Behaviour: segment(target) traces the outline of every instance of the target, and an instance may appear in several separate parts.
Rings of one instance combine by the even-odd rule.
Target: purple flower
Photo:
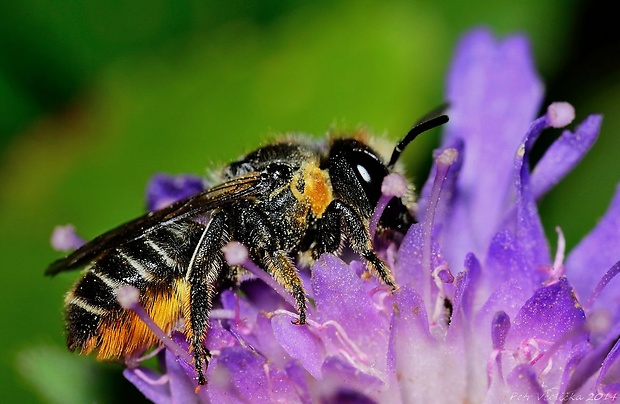
[[[240,245],[228,245],[227,259],[242,264],[259,277],[242,283],[243,295],[228,290],[221,293],[219,308],[214,310],[206,344],[213,356],[206,373],[208,384],[196,390],[195,372],[185,352],[188,347],[183,335],[175,333],[159,356],[163,371],[158,373],[142,367],[125,369],[125,376],[154,402],[313,402],[514,402],[615,401],[620,395],[620,289],[616,275],[620,270],[620,187],[609,210],[594,230],[564,259],[564,238],[558,228],[558,251],[550,252],[535,203],[583,157],[598,135],[602,117],[593,114],[559,138],[530,172],[529,155],[533,144],[545,128],[566,126],[575,116],[569,103],[552,103],[541,117],[535,118],[542,99],[542,86],[534,69],[526,39],[514,36],[499,42],[483,29],[469,33],[460,43],[448,80],[449,123],[432,172],[419,198],[419,224],[414,224],[399,245],[387,245],[380,253],[392,268],[400,289],[392,292],[373,277],[364,276],[365,266],[357,261],[346,263],[336,256],[325,254],[313,265],[306,287],[315,304],[308,308],[308,323],[302,327],[291,323],[297,318],[290,299],[280,288],[277,292],[261,280],[261,269],[252,268]]]
[[[174,176],[166,174],[156,174],[151,179],[147,187],[147,209],[150,211],[158,210],[167,206],[174,202],[198,193],[206,188],[203,179],[197,176],[189,175],[182,175]]]

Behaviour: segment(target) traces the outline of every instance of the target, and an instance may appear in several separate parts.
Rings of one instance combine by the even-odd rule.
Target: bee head
[[[383,180],[393,169],[403,151],[419,134],[446,123],[449,118],[445,115],[439,115],[416,124],[397,144],[394,148],[390,159],[387,165],[379,154],[363,142],[354,138],[343,138],[335,140],[331,146],[327,164],[334,191],[338,197],[359,208],[360,212],[367,217],[371,215],[381,196],[381,189]],[[400,199],[394,199],[387,207],[382,223],[387,227],[405,230],[413,220],[405,204]]]

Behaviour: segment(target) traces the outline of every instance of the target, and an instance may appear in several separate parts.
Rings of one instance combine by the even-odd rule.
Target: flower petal
[[[172,203],[198,193],[205,189],[205,185],[202,179],[197,176],[184,174],[175,176],[166,174],[155,174],[150,180],[147,186],[147,207],[149,211],[157,210],[167,206]]]
[[[605,214],[598,224],[572,251],[566,261],[566,273],[575,287],[578,296],[583,300],[587,299],[593,291],[595,287],[612,265],[616,263],[620,257],[620,186],[618,186],[610,206]],[[617,302],[620,297],[620,287],[618,287],[618,277],[613,280],[614,284],[608,285],[597,298],[598,307],[609,309],[617,308]]]
[[[321,368],[326,355],[325,349],[321,341],[310,330],[309,325],[303,326],[296,325],[291,322],[291,317],[284,315],[276,315],[270,320],[272,325],[275,338],[288,354],[293,358],[299,361],[304,368],[316,379],[322,379]]]
[[[259,279],[250,279],[241,283],[240,288],[248,302],[253,306],[257,308],[261,311],[270,312],[280,309],[291,309],[291,306],[271,287]]]
[[[513,319],[509,340],[512,344],[516,345],[523,339],[532,338],[540,340],[554,342],[571,331],[582,328],[585,324],[585,315],[584,311],[575,298],[571,287],[566,278],[562,278],[559,282],[545,287],[539,288],[525,304]]]
[[[328,397],[323,397],[321,401],[322,404],[339,404],[343,403],[354,404],[373,404],[377,402],[367,396],[361,393],[351,389],[347,387],[340,387],[332,396]]]
[[[357,368],[346,361],[337,357],[328,357],[325,362],[321,371],[324,376],[322,380],[317,382],[312,389],[314,397],[314,402],[322,402],[333,403],[348,402],[343,400],[349,398],[354,399],[353,403],[371,403],[375,401],[370,397],[379,394],[385,384],[378,378],[364,373],[360,373]]]
[[[165,350],[164,359],[165,361],[166,373],[169,379],[172,402],[195,402],[199,400],[203,402],[208,402],[208,393],[205,386],[198,387],[198,376],[193,363],[188,363],[175,355],[169,350]],[[183,334],[179,332],[173,332],[171,336],[174,342],[182,349],[189,352],[189,342]]]
[[[124,377],[130,382],[148,399],[157,404],[166,404],[171,402],[171,394],[168,382],[160,383],[157,381],[163,376],[148,368],[140,367],[138,368],[126,368],[123,372]]]
[[[559,389],[560,394],[567,396],[576,392],[592,374],[596,373],[600,367],[602,360],[592,361],[589,357],[592,351],[592,345],[588,342],[583,342],[574,346],[566,362]]]
[[[510,401],[515,401],[543,403],[549,403],[547,394],[543,389],[537,379],[536,374],[530,365],[519,365],[508,375],[507,380],[511,390]]]
[[[341,327],[343,330],[333,329],[334,333],[338,334],[338,339],[344,341],[355,352],[355,356],[363,363],[379,372],[384,372],[386,364],[390,317],[388,308],[383,301],[374,301],[380,292],[378,281],[373,277],[364,281],[352,269],[353,265],[348,266],[340,259],[330,254],[325,254],[313,265],[311,284],[314,292],[317,311],[317,318],[321,321],[331,323],[330,327]]]
[[[491,325],[495,314],[500,311],[504,312],[512,319],[516,316],[523,304],[530,295],[527,295],[522,286],[516,280],[512,279],[500,285],[491,295],[478,312],[474,321],[474,328],[488,329]],[[488,353],[491,349],[491,341],[489,338],[488,345]]]
[[[463,337],[461,333],[469,331],[470,323],[472,319],[473,301],[475,294],[480,267],[479,263],[473,254],[468,254],[465,265],[467,269],[457,274],[456,281],[456,287],[452,304],[452,310],[448,332],[448,339],[452,340]]]
[[[529,277],[527,272],[522,269],[526,266],[523,252],[519,247],[517,239],[513,232],[509,230],[503,230],[495,235],[489,247],[484,268],[484,282],[487,289],[483,292],[493,291],[505,284],[507,280],[512,280],[520,285],[520,290],[525,288],[529,296],[533,292],[534,288]],[[518,301],[513,299],[511,303],[523,304],[525,300]],[[525,297],[525,289],[519,297]],[[507,312],[511,316],[515,313]]]
[[[169,378],[169,386],[172,398],[172,402],[186,403],[196,402],[198,398],[206,399],[207,395],[205,387],[201,387],[197,395],[195,390],[197,386],[196,378],[197,376],[194,368],[177,357],[169,350],[166,350],[165,355],[166,373]]]
[[[557,184],[586,154],[597,139],[602,120],[601,115],[591,115],[579,125],[574,132],[566,130],[548,149],[532,171],[531,183],[533,196],[537,199],[546,193],[549,189]]]
[[[526,364],[541,373],[540,380],[547,386],[559,386],[565,378],[564,373],[564,366],[570,358],[575,345],[588,341],[588,334],[585,330],[585,315],[584,311],[575,299],[572,288],[565,278],[561,278],[558,282],[538,289],[512,320],[512,324],[506,344],[506,349],[513,352],[512,357],[505,356],[509,360],[507,366],[513,365]],[[559,392],[556,388],[555,395]]]
[[[578,392],[589,391],[599,393],[603,391],[610,394],[617,387],[620,380],[620,364],[618,360],[620,353],[620,323],[608,323],[608,316],[600,312],[588,318],[588,327],[591,332],[588,343],[583,342],[575,347],[583,352],[574,352],[567,365],[562,384],[564,395],[573,395]],[[599,372],[597,377],[592,376]]]
[[[294,384],[301,401],[304,404],[312,404],[312,399],[310,395],[310,391],[308,387],[307,378],[307,372],[295,361],[289,361],[285,367],[286,372],[289,377]]]
[[[466,319],[469,323],[472,319],[473,309],[479,304],[475,301],[479,294],[479,289],[481,273],[481,268],[480,263],[474,254],[467,254],[465,261],[465,267],[467,278],[466,288],[464,288],[463,297],[463,312]]]
[[[599,391],[610,394],[620,394],[620,338],[616,338],[615,344],[602,364],[599,376],[597,380],[597,386],[599,387]]]
[[[424,303],[420,295],[408,286],[404,286],[396,293],[395,312],[390,342],[391,346],[390,368],[394,370],[395,379],[404,402],[464,402],[467,397],[466,387],[467,375],[466,357],[461,343],[444,343],[431,336]],[[449,390],[444,386],[450,386]]]
[[[284,371],[278,370],[270,367],[265,358],[252,351],[237,346],[223,349],[219,356],[215,357],[208,369],[208,394],[211,402],[274,402],[276,396],[284,402],[301,402],[295,390],[295,387]]]
[[[520,267],[516,269],[515,275],[520,274],[524,275],[524,279],[533,289],[545,280],[543,273],[538,269],[542,266],[551,264],[549,249],[530,184],[529,159],[529,153],[541,133],[549,124],[547,117],[541,117],[532,123],[515,157],[515,178],[517,194],[516,209],[516,216],[508,215],[507,221],[515,220],[515,229],[519,251],[523,260]]]
[[[448,267],[438,246],[433,237],[429,237],[425,232],[425,224],[418,223],[411,226],[404,238],[398,251],[397,258],[397,264],[395,270],[395,276],[399,286],[408,285],[414,289],[423,296],[424,301],[427,305],[426,307],[429,312],[432,306],[431,299],[434,299],[438,289],[433,284],[432,273],[433,269],[442,266]]]
[[[510,318],[506,313],[502,311],[498,311],[495,316],[492,322],[491,332],[493,347],[495,349],[503,350],[506,340],[507,336],[511,326]]]
[[[445,133],[444,146],[453,145],[460,138],[465,144],[463,163],[459,174],[457,192],[453,201],[452,219],[446,224],[444,245],[448,261],[453,266],[459,266],[466,253],[471,252],[482,257],[490,240],[498,229],[512,190],[513,167],[511,161],[540,104],[542,97],[542,86],[534,69],[528,43],[524,37],[516,36],[497,43],[488,31],[480,29],[466,35],[459,45],[449,76],[447,96],[450,106],[450,122]]]

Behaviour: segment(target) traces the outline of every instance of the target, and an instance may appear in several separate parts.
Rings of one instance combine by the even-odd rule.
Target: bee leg
[[[227,229],[227,216],[224,212],[220,211],[214,213],[204,230],[191,258],[188,272],[186,277],[190,285],[190,297],[189,308],[190,312],[191,342],[199,384],[203,386],[206,382],[203,366],[208,364],[209,352],[203,344],[209,321],[209,316],[216,293],[216,285],[224,270],[227,265],[220,249],[229,241],[229,235]]]
[[[348,238],[353,250],[365,259],[383,282],[394,289],[396,288],[396,283],[391,271],[373,250],[369,232],[367,222],[356,210],[341,200],[335,199],[328,206],[319,226],[319,231],[317,247],[318,253],[337,251],[340,247],[343,232]]]
[[[240,223],[236,228],[235,239],[245,244],[252,253],[252,258],[261,264],[264,269],[289,293],[295,298],[299,319],[295,324],[306,324],[306,295],[303,285],[296,268],[291,261],[281,244],[280,239],[284,239],[288,235],[278,235],[266,215],[256,208],[254,203],[247,201],[245,205],[239,204],[239,210],[238,219]]]
[[[300,278],[296,268],[284,251],[275,251],[273,252],[266,252],[263,258],[263,263],[269,272],[277,282],[285,288],[288,292],[292,294],[296,301],[299,316],[299,320],[294,322],[294,324],[306,324],[306,295],[301,278]]]

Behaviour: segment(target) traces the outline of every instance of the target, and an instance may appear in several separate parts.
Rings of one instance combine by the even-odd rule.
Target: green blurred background
[[[120,366],[99,364],[92,358],[72,355],[65,351],[61,311],[62,297],[78,274],[65,274],[50,280],[42,275],[47,264],[59,256],[48,244],[53,226],[72,222],[83,236],[91,237],[143,212],[145,183],[157,171],[203,173],[215,164],[227,162],[277,133],[297,131],[320,136],[331,126],[354,127],[361,124],[397,139],[421,115],[442,102],[445,75],[457,38],[473,26],[486,25],[500,35],[523,31],[530,36],[537,64],[547,87],[547,101],[566,100],[576,105],[578,120],[595,111],[606,115],[600,140],[582,164],[542,202],[543,218],[555,246],[554,225],[562,225],[570,247],[575,245],[605,211],[620,176],[618,157],[620,153],[620,114],[614,114],[620,101],[619,38],[610,3],[559,0],[507,2],[479,1],[359,1],[341,0],[305,2],[289,1],[110,0],[106,2],[24,0],[0,3],[0,219],[2,340],[0,402],[111,402],[141,399],[122,377]],[[419,139],[404,159],[419,186],[430,163],[430,150],[438,143],[436,134]]]

